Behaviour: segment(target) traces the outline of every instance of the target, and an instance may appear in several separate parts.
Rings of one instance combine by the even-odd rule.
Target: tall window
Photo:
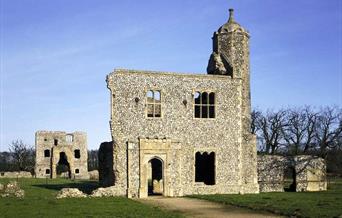
[[[196,152],[195,159],[195,182],[202,182],[207,185],[214,185],[215,183],[215,153],[213,152],[209,153],[205,152],[202,155],[200,152]]]
[[[194,114],[195,118],[215,118],[215,93],[211,92],[210,93],[204,92],[195,92],[194,97]]]
[[[80,156],[80,151],[81,150],[77,149],[75,150],[74,151],[74,157],[78,159],[79,159],[81,155]]]
[[[73,141],[73,135],[69,134],[67,134],[66,137],[66,142],[68,143],[72,143]]]
[[[147,117],[161,117],[161,95],[160,91],[150,90],[147,93]]]
[[[44,149],[44,157],[50,157],[50,150],[46,149],[45,151]]]

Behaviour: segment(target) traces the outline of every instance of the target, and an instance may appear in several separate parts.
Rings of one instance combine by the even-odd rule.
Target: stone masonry
[[[251,109],[249,71],[249,33],[233,19],[233,10],[230,10],[229,20],[215,32],[213,38],[213,52],[210,57],[206,74],[180,74],[176,73],[118,69],[107,76],[107,85],[111,95],[110,129],[113,141],[101,145],[98,156],[107,161],[99,171],[101,185],[115,187],[115,194],[142,198],[154,194],[161,194],[165,196],[180,196],[194,194],[239,193],[258,193],[256,139],[255,135],[250,133],[250,115]],[[113,162],[108,170],[108,163]],[[111,145],[112,149],[107,148]]]
[[[67,174],[69,178],[84,179],[89,179],[87,164],[87,138],[86,133],[82,132],[78,132],[68,133],[60,131],[37,131],[35,140],[36,146],[36,158],[35,173],[37,178],[57,178],[57,167],[58,163],[63,164],[68,168]]]
[[[285,171],[290,169],[290,173],[292,170],[292,183],[290,187],[292,186],[293,190],[289,190],[299,192],[308,191],[322,191],[327,190],[326,169],[326,165],[324,159],[308,155],[302,155],[291,157],[285,157],[274,155],[258,155],[258,179],[260,190],[260,192],[281,192],[285,191],[284,189],[285,177]]]

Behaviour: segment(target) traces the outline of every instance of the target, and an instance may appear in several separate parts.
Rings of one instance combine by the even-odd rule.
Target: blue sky
[[[342,106],[342,0],[289,0],[285,1],[265,0],[185,0],[163,1],[154,0],[138,1],[119,1],[61,0],[57,1],[35,0],[1,0],[1,112],[0,151],[7,150],[9,143],[15,139],[21,139],[26,143],[34,146],[34,133],[38,130],[86,131],[88,135],[88,148],[97,149],[101,141],[110,141],[109,126],[109,92],[106,87],[105,76],[116,68],[205,73],[208,60],[211,50],[211,35],[228,19],[228,8],[235,8],[235,19],[250,32],[252,105],[262,109],[308,105],[316,106],[335,105]]]

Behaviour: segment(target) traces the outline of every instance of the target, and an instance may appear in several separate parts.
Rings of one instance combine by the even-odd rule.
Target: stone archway
[[[167,184],[167,172],[165,166],[166,154],[146,154],[142,156],[142,161],[140,165],[140,179],[139,198],[145,198],[152,195],[160,195],[167,196],[168,187]],[[153,184],[154,181],[154,186]]]
[[[156,157],[153,157],[148,163],[148,176],[147,174],[148,182],[148,196],[153,195],[163,195],[164,190],[163,173],[163,164],[162,160]]]
[[[71,173],[70,164],[68,160],[68,158],[65,152],[60,152],[59,155],[59,160],[56,165],[56,174],[59,176],[64,177],[71,178]]]

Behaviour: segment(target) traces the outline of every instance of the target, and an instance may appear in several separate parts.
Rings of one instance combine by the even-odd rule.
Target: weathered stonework
[[[284,157],[275,155],[258,155],[258,180],[260,191],[261,192],[283,192],[284,190],[284,173],[286,162]]]
[[[37,178],[57,178],[56,170],[57,164],[61,160],[63,156],[69,165],[69,170],[68,174],[70,178],[83,179],[89,179],[87,164],[87,138],[86,133],[80,132],[68,133],[60,131],[36,131],[36,158],[35,173]]]
[[[0,178],[32,178],[32,176],[31,172],[25,171],[15,171],[13,172],[0,172]]]
[[[90,181],[91,180],[99,180],[99,171],[97,170],[91,170],[93,171],[88,171]]]
[[[62,189],[58,192],[56,197],[57,199],[68,198],[83,198],[87,197],[87,195],[78,189],[76,188],[64,188]]]
[[[4,185],[0,184],[0,197],[11,197],[24,198],[25,194],[25,191],[21,189],[17,182],[18,181],[11,181]]]
[[[107,86],[111,93],[111,114],[110,125],[113,142],[110,149],[108,144],[101,144],[99,155],[99,161],[104,160],[99,170],[100,181],[103,185],[108,186],[114,185],[116,195],[125,195],[129,197],[147,197],[149,193],[149,180],[153,184],[152,174],[157,174],[151,167],[161,171],[157,181],[158,187],[153,187],[152,191],[162,187],[162,195],[167,196],[180,196],[194,194],[238,193],[258,193],[257,171],[256,138],[250,132],[250,98],[249,75],[249,34],[242,27],[233,20],[232,13],[227,23],[222,26],[214,35],[213,41],[214,47],[208,67],[208,74],[180,74],[164,72],[141,71],[117,69],[107,76]],[[209,118],[199,118],[195,116],[195,103],[194,99],[199,91],[204,96],[215,93],[214,114]],[[147,94],[151,90],[158,91],[160,98],[157,103],[161,108],[156,109],[158,116],[153,118],[146,115],[151,111],[147,107],[151,99]],[[197,172],[201,163],[203,168],[201,172]],[[210,178],[201,183],[203,177]],[[207,109],[201,106],[201,113]],[[204,162],[200,162],[200,158],[206,158]],[[110,169],[107,165],[112,162]]]
[[[294,158],[296,175],[296,190],[297,192],[308,191],[320,191],[327,190],[326,167],[326,165],[324,159],[307,155],[301,155]]]
[[[284,192],[284,173],[287,168],[293,169],[294,176],[293,180],[294,190],[292,190],[298,192],[307,191],[320,191],[327,190],[326,167],[324,159],[308,155],[301,155],[293,157],[285,157],[273,155],[258,155],[258,183],[259,181],[260,192]]]

